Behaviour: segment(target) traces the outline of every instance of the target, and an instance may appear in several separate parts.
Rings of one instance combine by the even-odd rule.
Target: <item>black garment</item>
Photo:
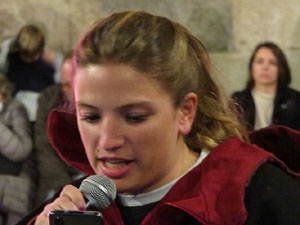
[[[248,213],[248,217],[244,225],[299,225],[300,221],[294,221],[290,214],[300,214],[300,184],[290,175],[281,168],[269,162],[262,165],[256,172],[254,176],[253,176],[249,185],[246,189],[245,201],[245,205]],[[129,213],[132,215],[136,215],[134,211],[136,210],[141,217],[130,218],[130,220],[123,217],[125,224],[139,224],[145,215],[151,211],[153,204],[148,206],[139,208],[140,207],[120,207],[121,214]],[[26,225],[30,220],[32,218],[43,210],[44,205],[34,211],[16,225]],[[187,225],[200,224],[189,215],[190,221]],[[74,185],[78,187],[83,179],[73,182]],[[58,192],[55,197],[55,198],[59,196]],[[299,218],[297,215],[293,218]]]
[[[27,90],[35,92],[40,92],[44,89],[50,85],[54,83],[54,73],[55,71],[53,66],[43,61],[41,57],[36,61],[29,63],[24,62],[20,57],[18,53],[13,53],[8,56],[9,65],[7,75],[8,79],[15,84],[15,92],[18,92],[20,90]]]
[[[23,162],[15,162],[10,160],[0,153],[0,174],[5,175],[18,175],[21,170]]]
[[[295,179],[291,179],[291,175],[287,175],[287,173],[276,165],[270,163],[266,163],[261,166],[253,177],[249,186],[246,190],[245,204],[248,213],[248,217],[244,225],[292,225],[300,224],[300,222],[292,219],[300,217],[295,216],[300,214],[300,185]]]
[[[119,205],[119,209],[121,213],[122,217],[125,222],[126,225],[139,225],[146,216],[155,206],[157,202],[153,203],[152,203],[141,206],[131,207]]]
[[[300,92],[297,91],[290,88],[282,88],[277,91],[274,101],[274,109],[272,117],[272,125],[283,125],[291,128],[296,130],[300,130]],[[238,108],[244,117],[246,123],[249,130],[253,130],[255,122],[255,104],[250,89],[246,89],[241,91],[233,93],[232,98],[239,104]]]

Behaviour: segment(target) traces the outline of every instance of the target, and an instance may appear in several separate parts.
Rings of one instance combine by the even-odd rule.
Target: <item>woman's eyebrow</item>
[[[115,109],[118,111],[124,111],[129,110],[135,108],[153,108],[153,104],[149,101],[143,101],[139,102],[135,102],[123,105],[120,106]],[[85,108],[96,109],[98,108],[94,106],[80,101],[79,101],[75,103],[77,104],[76,105],[81,108]]]
[[[82,108],[87,108],[96,109],[96,107],[92,105],[86,103],[80,102],[82,101],[78,101],[77,100],[76,105]]]
[[[121,111],[125,110],[129,110],[135,108],[152,108],[153,104],[151,102],[147,101],[142,101],[140,102],[135,102],[123,105],[117,108],[117,110]]]

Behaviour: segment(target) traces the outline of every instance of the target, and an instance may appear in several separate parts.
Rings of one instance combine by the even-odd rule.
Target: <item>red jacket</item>
[[[188,224],[183,221],[190,221],[189,217],[193,217],[203,225],[215,225],[219,224],[226,225],[239,225],[244,223],[247,217],[244,201],[245,191],[246,186],[250,183],[251,177],[259,166],[263,163],[269,160],[276,161],[286,168],[286,166],[271,153],[263,150],[254,145],[246,144],[235,138],[231,138],[213,150],[202,163],[191,171],[181,179],[145,218],[142,225],[151,224],[151,225]],[[116,205],[113,205],[103,212],[106,225],[122,225],[123,223],[120,214]]]
[[[244,143],[237,138],[231,138],[211,151],[201,164],[192,170],[177,182],[167,194],[144,219],[142,225],[152,225],[185,224],[193,218],[205,225],[237,225],[242,224],[246,221],[247,215],[244,201],[245,193],[245,189],[250,182],[252,176],[256,171],[260,165],[267,161],[272,161],[276,162],[291,173],[293,173],[285,164],[272,153],[264,150],[256,145]],[[89,174],[94,174],[86,158],[76,125],[75,118],[71,115],[66,114],[59,112],[53,112],[48,127],[50,139],[62,157],[70,164]],[[260,146],[267,146],[268,150],[280,155],[279,149],[286,149],[295,150],[294,152],[300,152],[300,133],[284,127],[270,127],[253,133],[249,136]],[[122,225],[123,222],[116,204],[114,204],[102,212],[105,220],[105,225]],[[285,139],[279,139],[282,135]],[[293,156],[298,156],[298,153]]]

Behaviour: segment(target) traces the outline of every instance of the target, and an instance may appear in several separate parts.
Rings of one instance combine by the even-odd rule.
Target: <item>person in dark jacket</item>
[[[42,90],[54,83],[54,72],[55,74],[54,66],[43,59],[43,55],[45,46],[45,36],[42,30],[39,26],[32,24],[27,24],[20,29],[14,41],[12,41],[7,57],[5,65],[4,72],[7,77],[15,86],[15,91],[14,95],[19,101],[23,103],[27,110],[30,122],[34,122],[36,118],[37,104],[37,99]]]
[[[296,225],[300,224],[300,175],[294,172],[276,156],[256,145],[247,143],[248,136],[235,113],[235,107],[231,106],[210,75],[210,61],[206,50],[202,43],[181,25],[166,18],[141,11],[127,11],[113,14],[95,23],[82,38],[74,53],[73,60],[73,87],[75,99],[75,113],[56,110],[50,113],[48,123],[48,134],[52,144],[58,152],[68,163],[90,175],[94,174],[107,176],[116,185],[117,197],[108,208],[102,210],[104,225],[137,225],[200,224],[204,225],[219,224],[242,225],[275,224]],[[84,197],[78,188],[80,180],[70,185],[66,185],[57,195],[18,224],[49,225],[48,214],[54,210],[86,210]],[[288,148],[292,151],[299,150],[299,132],[282,127],[265,131],[257,141],[267,141],[267,137],[277,137],[273,133],[288,133],[288,145],[275,145],[281,149]]]
[[[246,123],[249,130],[257,129],[271,125],[283,125],[300,131],[300,92],[288,87],[291,81],[291,75],[287,60],[283,52],[276,44],[269,42],[258,44],[251,56],[248,69],[249,69],[248,80],[246,85],[246,89],[233,93],[232,96],[237,103],[242,116]]]

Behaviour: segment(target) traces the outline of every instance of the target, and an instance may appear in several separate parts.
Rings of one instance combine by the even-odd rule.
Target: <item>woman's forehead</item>
[[[91,64],[93,65],[88,65],[84,67],[79,67],[76,69],[75,78],[79,76],[82,77],[79,79],[92,79],[100,81],[102,83],[106,82],[110,84],[118,84],[120,85],[132,82],[133,83],[132,88],[141,85],[147,85],[152,86],[156,88],[161,86],[160,81],[151,74],[138,71],[131,67],[125,64]]]
[[[157,79],[152,77],[151,74],[147,74],[137,71],[126,65],[117,65],[112,64],[108,65],[91,65],[87,67],[82,67],[78,69],[76,73],[74,86],[75,88],[75,94],[77,91],[77,95],[91,95],[91,93],[98,93],[105,96],[116,96],[124,98],[126,97],[135,95],[140,96],[155,97],[161,95],[166,95],[167,93],[160,83]]]

